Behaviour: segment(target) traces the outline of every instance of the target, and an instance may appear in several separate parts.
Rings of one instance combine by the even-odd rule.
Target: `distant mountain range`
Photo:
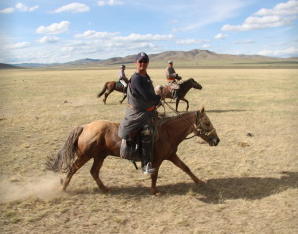
[[[208,50],[204,50],[194,49],[196,50],[184,51],[169,51],[156,54],[149,54],[150,62],[150,67],[165,67],[169,59],[175,60],[174,61],[175,66],[194,67],[203,67],[242,66],[284,66],[297,67],[298,63],[298,57],[286,58],[279,58],[256,55],[241,55],[219,54]],[[5,64],[0,64],[0,69],[22,68],[81,68],[104,67],[113,67],[117,65],[124,64],[128,66],[133,65],[135,59],[135,55],[131,55],[124,57],[115,57],[103,60],[95,59],[82,59],[70,62],[62,63],[43,64],[37,63]]]

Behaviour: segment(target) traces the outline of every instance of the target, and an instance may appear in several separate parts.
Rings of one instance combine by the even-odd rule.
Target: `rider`
[[[170,60],[168,62],[168,67],[166,69],[166,77],[169,85],[172,91],[172,95],[173,99],[176,99],[178,96],[179,91],[180,87],[180,85],[175,81],[177,80],[181,80],[182,78],[176,73],[174,68],[173,66],[173,62],[174,61]]]
[[[127,89],[128,79],[125,74],[126,65],[125,67],[125,65],[121,65],[121,70],[119,72],[119,82],[124,86],[124,90],[125,90]]]
[[[149,63],[149,58],[147,54],[143,52],[136,55],[135,62],[137,69],[129,81],[127,92],[127,98],[129,106],[126,109],[125,116],[119,127],[118,136],[123,139],[122,141],[121,148],[126,145],[130,145],[139,133],[141,144],[141,156],[142,170],[144,174],[150,174],[154,173],[156,169],[152,167],[151,163],[153,159],[153,146],[152,142],[153,138],[153,123],[152,119],[157,116],[156,105],[161,101],[161,96],[155,94],[152,82],[147,72],[147,68]]]

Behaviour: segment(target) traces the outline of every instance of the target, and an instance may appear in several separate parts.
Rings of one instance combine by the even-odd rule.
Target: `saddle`
[[[141,151],[141,142],[139,134],[139,132],[134,139],[133,141],[127,141],[124,139],[122,139],[122,140],[120,148],[120,157],[124,159],[131,160],[129,161],[137,162],[141,161],[140,157]],[[160,120],[155,120],[154,127],[155,128],[154,133],[152,138],[152,142],[156,142],[159,138],[159,134],[156,127],[160,125]]]
[[[171,92],[172,92],[173,88],[172,90],[171,86],[167,85],[164,86]]]
[[[140,161],[141,147],[139,134],[137,134],[133,141],[127,141],[124,139],[122,139],[120,150],[120,156],[121,158],[136,162]]]
[[[116,82],[116,87],[117,89],[121,89],[124,88],[123,84],[119,81]]]

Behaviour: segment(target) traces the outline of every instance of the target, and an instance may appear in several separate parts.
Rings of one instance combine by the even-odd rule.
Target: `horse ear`
[[[205,110],[204,106],[202,106],[200,112],[202,114],[204,114]]]

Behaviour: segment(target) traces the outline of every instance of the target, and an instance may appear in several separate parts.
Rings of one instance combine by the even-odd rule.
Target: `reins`
[[[172,111],[178,116],[182,117],[183,120],[191,126],[193,125],[187,120],[177,111],[170,105],[164,100],[162,101],[168,106],[171,111]],[[190,137],[186,137],[185,139],[190,139],[196,136],[198,136],[198,135],[194,133],[194,135]],[[198,117],[198,111],[197,114],[196,121]]]

